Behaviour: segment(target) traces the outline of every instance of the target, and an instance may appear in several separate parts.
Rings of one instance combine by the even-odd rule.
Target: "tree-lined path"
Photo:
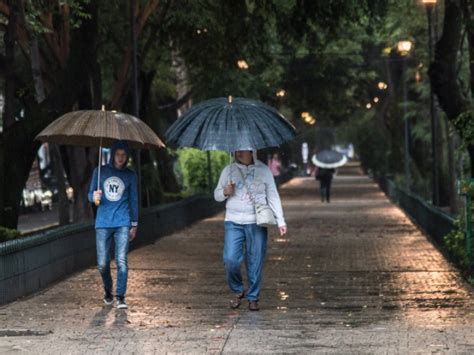
[[[272,229],[265,269],[260,312],[248,312],[245,302],[237,312],[228,308],[229,294],[225,284],[221,253],[223,245],[223,213],[130,253],[128,298],[129,311],[121,311],[103,306],[100,277],[95,267],[79,273],[41,293],[0,308],[0,332],[7,337],[0,337],[0,353],[24,351],[39,353],[163,353],[167,352],[210,353],[316,353],[404,353],[413,352],[474,353],[474,305],[471,288],[462,280],[457,272],[398,208],[390,203],[374,183],[360,173],[357,166],[343,168],[335,179],[331,204],[321,204],[313,178],[295,178],[280,189],[289,229],[288,237],[280,238]]]

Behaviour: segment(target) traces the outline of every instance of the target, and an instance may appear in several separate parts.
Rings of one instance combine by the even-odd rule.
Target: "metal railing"
[[[474,179],[465,179],[457,182],[458,190],[458,194],[464,197],[464,224],[466,244],[466,250],[470,269],[474,264],[472,246],[473,248],[472,237],[473,232],[472,229],[472,199],[474,192]]]

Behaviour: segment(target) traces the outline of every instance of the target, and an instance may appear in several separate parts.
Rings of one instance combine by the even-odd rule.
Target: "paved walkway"
[[[102,306],[100,278],[95,268],[81,272],[37,295],[0,308],[0,332],[8,336],[0,337],[0,353],[25,351],[38,354],[131,353],[375,353],[474,353],[474,306],[472,291],[460,278],[456,271],[397,207],[391,204],[373,183],[356,169],[346,169],[335,179],[333,201],[330,205],[319,202],[314,180],[310,178],[295,178],[282,188],[281,192],[290,232],[286,238],[279,238],[274,229],[271,234],[262,295],[260,312],[250,312],[244,307],[236,312],[228,308],[229,294],[226,289],[221,258],[223,227],[223,215],[216,216],[131,253],[130,258],[129,311],[120,311]]]

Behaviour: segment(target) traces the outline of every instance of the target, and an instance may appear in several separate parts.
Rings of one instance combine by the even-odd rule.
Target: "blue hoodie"
[[[114,168],[114,157],[117,149],[121,149],[125,150],[128,159],[130,155],[127,142],[123,141],[116,141],[111,148],[111,160],[109,164],[101,167],[100,188],[102,191],[102,198],[97,211],[95,228],[107,228],[130,227],[137,226],[138,222],[138,200],[137,177],[135,173],[125,166],[121,169]],[[98,169],[95,167],[89,189],[88,198],[90,202],[93,202],[93,192],[97,190],[97,181]]]

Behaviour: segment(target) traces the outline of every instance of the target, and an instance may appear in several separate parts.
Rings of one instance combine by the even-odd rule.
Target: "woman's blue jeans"
[[[245,257],[248,280],[248,288],[246,297],[249,301],[254,300],[258,300],[260,294],[263,268],[267,244],[267,228],[258,226],[255,224],[238,224],[228,221],[224,222],[225,230],[225,236],[223,257],[227,278],[228,285],[232,292],[239,294],[244,291],[241,270],[241,264],[244,259],[244,246],[245,248]]]
[[[128,270],[128,261],[127,257],[129,246],[129,227],[120,227],[116,228],[104,228],[96,229],[96,244],[98,268],[103,281],[105,291],[110,293],[112,292],[113,284],[110,268],[110,261],[111,259],[110,252],[112,241],[113,239],[115,243],[115,259],[117,267],[117,285],[116,294],[119,298],[125,296],[127,286]]]

